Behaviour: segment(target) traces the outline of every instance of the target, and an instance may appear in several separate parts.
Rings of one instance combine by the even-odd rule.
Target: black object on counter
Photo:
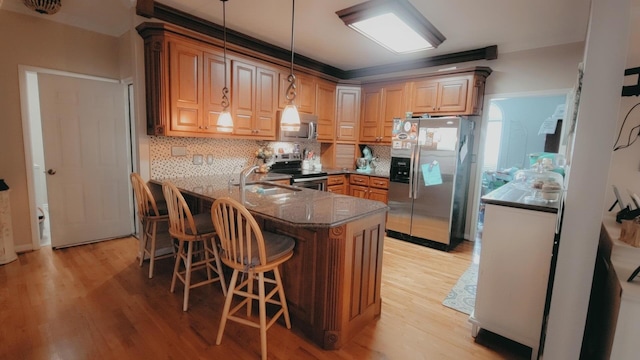
[[[623,219],[624,220],[631,220],[639,216],[640,216],[640,209],[637,209],[631,210],[628,205],[627,207],[620,211],[616,214],[616,222],[621,223]]]
[[[627,280],[627,282],[631,282],[640,272],[640,266],[635,269]]]
[[[9,187],[4,180],[5,179],[0,179],[0,191],[10,190],[9,189]]]

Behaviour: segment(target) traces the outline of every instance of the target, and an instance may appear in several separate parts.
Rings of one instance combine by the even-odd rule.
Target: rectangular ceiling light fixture
[[[410,53],[438,47],[446,38],[407,0],[371,0],[336,12],[339,17],[346,25],[391,51],[398,53]]]

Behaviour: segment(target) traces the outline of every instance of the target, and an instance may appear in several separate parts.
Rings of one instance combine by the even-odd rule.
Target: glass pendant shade
[[[225,109],[220,114],[217,121],[217,130],[218,132],[229,133],[233,132],[233,125],[234,127],[233,121],[231,115],[229,111]]]
[[[300,117],[297,109],[295,105],[289,104],[284,108],[280,124],[282,130],[287,131],[298,131],[300,128]]]

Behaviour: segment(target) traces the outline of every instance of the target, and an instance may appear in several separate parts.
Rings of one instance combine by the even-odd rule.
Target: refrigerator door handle
[[[418,199],[418,193],[420,186],[420,181],[419,177],[420,173],[420,147],[416,144],[414,151],[415,152],[414,161],[414,170],[412,174],[412,178],[416,179],[414,180],[413,193],[414,199]]]
[[[414,198],[413,194],[414,182],[413,184],[414,178],[414,158],[415,150],[412,146],[411,151],[410,161],[409,178],[409,198]]]

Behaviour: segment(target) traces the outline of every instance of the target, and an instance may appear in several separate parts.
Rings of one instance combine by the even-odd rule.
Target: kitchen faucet
[[[252,165],[244,169],[240,174],[239,183],[240,191],[243,195],[245,188],[246,182],[246,178],[254,171],[260,167],[256,165]]]

